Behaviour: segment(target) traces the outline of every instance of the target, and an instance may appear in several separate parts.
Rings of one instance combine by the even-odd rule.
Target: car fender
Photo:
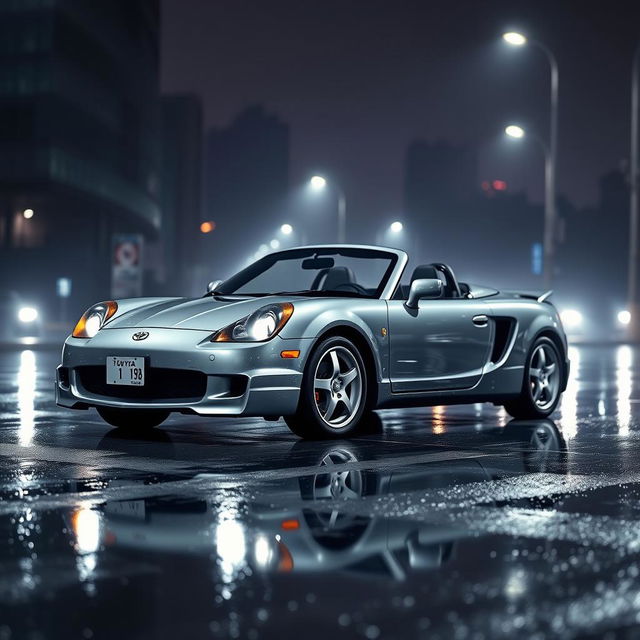
[[[327,300],[308,300],[294,303],[294,312],[290,321],[285,326],[280,335],[283,339],[312,339],[314,346],[325,334],[343,327],[357,331],[368,345],[373,355],[379,380],[387,376],[388,350],[388,338],[386,334],[387,318],[387,310],[385,300],[368,300],[340,299],[335,308],[327,308]],[[331,303],[337,303],[334,298]]]

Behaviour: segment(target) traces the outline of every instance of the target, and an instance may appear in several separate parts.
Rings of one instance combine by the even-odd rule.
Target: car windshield
[[[346,248],[306,248],[279,252],[264,257],[233,276],[219,286],[212,294],[233,295],[262,296],[277,294],[290,295],[336,296],[378,298],[383,290],[397,261],[397,254],[370,249]]]

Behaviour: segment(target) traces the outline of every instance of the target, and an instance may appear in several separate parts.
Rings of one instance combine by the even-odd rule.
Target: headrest
[[[411,278],[411,282],[417,279],[438,279],[438,272],[434,266],[428,264],[426,265],[418,265],[414,270]]]
[[[322,285],[322,290],[334,290],[341,285],[354,283],[355,279],[352,271],[350,268],[342,266],[339,266],[329,269]]]

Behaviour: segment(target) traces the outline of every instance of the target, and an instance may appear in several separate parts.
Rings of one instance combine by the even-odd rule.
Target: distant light
[[[629,325],[631,321],[631,313],[627,310],[622,310],[618,312],[617,317],[618,322],[622,325]]]
[[[206,234],[207,234],[213,231],[216,227],[215,222],[211,221],[206,221],[202,223],[201,222],[200,229],[201,233]]]
[[[21,307],[18,312],[18,318],[20,322],[25,323],[31,323],[35,321],[38,317],[38,312],[36,308],[30,307]]]
[[[568,309],[561,312],[560,316],[562,322],[565,327],[569,329],[573,329],[577,328],[582,325],[583,320],[583,316],[578,310]]]
[[[505,134],[512,138],[519,139],[525,137],[525,130],[521,127],[517,125],[510,125],[505,128]]]
[[[503,180],[493,180],[492,185],[493,189],[497,191],[506,191],[507,189],[507,182]]]
[[[325,188],[327,183],[326,179],[324,177],[315,175],[311,178],[309,183],[311,187],[315,190],[321,190]]]
[[[281,225],[280,229],[281,233],[285,235],[289,235],[293,232],[293,228],[290,224],[286,223]]]
[[[502,37],[504,41],[513,46],[521,46],[527,44],[527,38],[523,34],[516,32],[508,32],[504,33]]]
[[[24,210],[22,214],[25,219],[29,219],[33,218],[34,214],[34,210],[30,208],[28,208]]]
[[[402,222],[398,221],[394,221],[390,226],[390,228],[391,232],[395,233],[399,233],[403,230],[403,226]]]
[[[263,254],[267,253],[269,249],[267,245],[265,244],[261,244],[258,251]]]
[[[279,240],[274,238],[270,241],[270,245],[272,249],[278,249],[280,246],[280,242]]]

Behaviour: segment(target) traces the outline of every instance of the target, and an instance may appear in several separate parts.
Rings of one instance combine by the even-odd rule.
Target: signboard
[[[114,299],[119,298],[138,297],[142,295],[143,266],[142,260],[143,238],[138,234],[115,234],[112,239],[112,263],[111,294]]]

